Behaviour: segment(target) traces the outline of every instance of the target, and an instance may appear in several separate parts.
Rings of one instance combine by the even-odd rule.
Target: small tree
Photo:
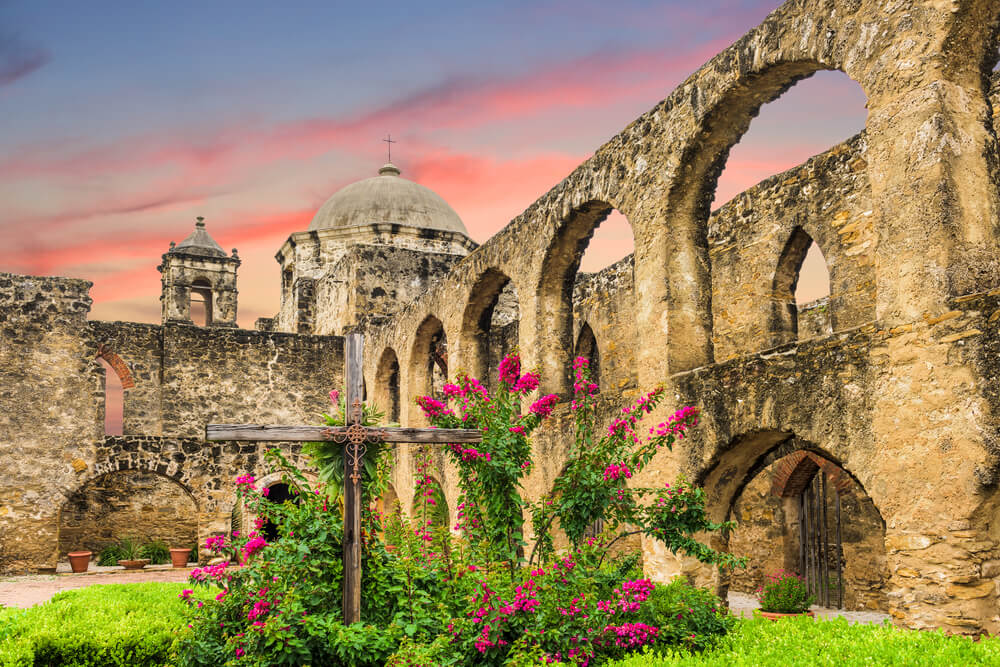
[[[482,430],[483,441],[475,447],[453,444],[448,449],[459,470],[459,482],[462,493],[460,500],[464,524],[477,526],[478,536],[492,560],[507,562],[512,579],[518,563],[523,559],[523,520],[525,504],[521,496],[521,479],[529,472],[531,464],[529,436],[552,412],[559,398],[553,394],[541,397],[531,405],[526,415],[519,414],[520,399],[537,390],[540,375],[532,372],[522,374],[519,355],[512,353],[503,359],[498,369],[498,384],[492,396],[476,378],[463,374],[452,384],[442,387],[446,403],[429,396],[421,396],[415,400],[434,426],[442,428],[473,428]],[[458,412],[448,406],[455,403]]]
[[[657,407],[664,395],[664,387],[658,387],[622,410],[622,414],[613,421],[601,437],[596,436],[596,403],[597,385],[590,382],[589,360],[579,357],[574,362],[574,397],[570,406],[575,418],[575,437],[565,469],[555,481],[551,492],[533,507],[533,523],[537,540],[532,556],[549,556],[553,550],[551,527],[556,518],[571,543],[578,549],[586,538],[588,529],[600,520],[606,526],[605,534],[600,537],[606,548],[627,536],[641,533],[662,542],[674,553],[682,552],[703,562],[731,567],[743,565],[743,561],[723,552],[717,552],[693,538],[696,533],[732,529],[733,522],[713,523],[706,514],[704,491],[688,484],[683,478],[661,488],[629,487],[626,482],[644,467],[663,446],[672,450],[673,443],[698,423],[699,409],[690,406],[682,408],[642,437],[636,430],[638,422]]]

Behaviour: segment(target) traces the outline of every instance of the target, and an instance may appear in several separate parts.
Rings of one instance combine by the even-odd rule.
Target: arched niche
[[[376,372],[376,391],[375,400],[376,404],[385,414],[385,419],[387,423],[399,424],[401,419],[400,374],[400,368],[397,355],[393,349],[388,347],[381,353]]]
[[[598,200],[592,200],[575,208],[560,226],[544,256],[538,293],[539,358],[542,368],[543,393],[557,393],[563,396],[571,395],[572,385],[572,357],[574,353],[573,298],[580,262],[596,229],[615,209],[611,204]]]
[[[442,323],[436,316],[428,315],[418,327],[415,335],[411,353],[409,373],[410,379],[410,396],[414,398],[423,395],[440,394],[443,384],[448,380],[448,360],[447,337]]]
[[[835,328],[830,296],[830,277],[825,265],[825,255],[817,243],[800,227],[796,226],[792,231],[778,260],[772,287],[772,314],[770,324],[772,345],[779,345],[799,339],[833,332]],[[822,267],[817,267],[808,278],[814,281],[826,280],[825,296],[807,301],[802,295],[804,290],[799,287],[803,267],[808,257],[823,262]],[[813,289],[810,295],[825,291]],[[799,317],[805,314],[809,319]],[[800,318],[804,320],[801,327]]]
[[[489,387],[494,379],[495,371],[503,357],[518,346],[518,328],[520,316],[520,306],[516,289],[508,276],[496,269],[487,269],[474,284],[463,314],[461,341],[462,361],[469,373]]]
[[[600,353],[596,337],[589,323],[584,322],[577,337],[575,348],[575,356],[586,358],[589,362],[589,366],[591,382],[598,385],[600,388],[601,364]]]
[[[136,538],[142,541],[162,540],[174,548],[196,548],[199,531],[199,506],[190,490],[176,479],[147,470],[124,469],[91,478],[70,495],[62,505],[59,514],[59,554],[62,559],[69,551],[90,550],[97,554],[103,548],[125,537]]]
[[[213,310],[213,289],[209,280],[205,278],[198,278],[192,282],[189,292],[189,312],[191,321],[197,326],[208,326],[212,324]]]

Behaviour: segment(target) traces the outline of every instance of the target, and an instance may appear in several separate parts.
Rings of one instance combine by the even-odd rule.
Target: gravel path
[[[79,574],[34,575],[0,578],[0,606],[27,608],[47,601],[58,591],[81,588],[98,584],[157,582],[182,582],[188,580],[189,568],[174,569],[169,566],[150,566],[143,570],[126,572],[122,567],[97,567],[91,566],[91,572]]]
[[[839,616],[845,617],[851,623],[878,624],[888,619],[889,615],[884,613],[869,611],[849,611],[825,608],[814,605],[810,608],[818,618],[833,618]],[[734,614],[744,617],[751,617],[753,609],[760,608],[756,598],[748,594],[731,591],[728,596],[729,605]]]

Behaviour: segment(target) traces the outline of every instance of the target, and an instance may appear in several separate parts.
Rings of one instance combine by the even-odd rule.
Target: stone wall
[[[53,569],[60,551],[59,517],[69,498],[104,474],[125,470],[154,473],[174,480],[199,506],[194,519],[201,534],[226,528],[232,507],[232,479],[241,473],[261,473],[263,445],[232,443],[206,445],[200,440],[208,422],[249,423],[311,423],[327,405],[326,391],[343,383],[343,339],[170,323],[165,326],[114,322],[87,322],[90,284],[85,281],[0,274],[0,323],[4,339],[0,349],[0,389],[4,410],[0,411],[0,449],[8,462],[0,471],[0,572]],[[104,437],[104,371],[96,356],[112,359],[130,377],[124,393],[124,437]],[[108,528],[95,522],[93,536],[87,538],[79,521],[71,531],[72,540],[91,544]]]
[[[104,475],[88,482],[68,498],[60,513],[59,538],[59,556],[62,560],[69,551],[89,550],[97,554],[103,548],[125,537],[135,538],[143,542],[162,540],[173,548],[193,548],[198,540],[198,506],[188,492],[176,482],[154,473],[123,471]]]
[[[665,384],[670,398],[661,415],[685,403],[704,411],[698,434],[658,457],[633,482],[658,486],[682,473],[706,488],[713,517],[724,519],[755,476],[781,457],[802,449],[818,452],[854,477],[885,522],[886,604],[897,623],[960,632],[997,631],[997,537],[997,399],[991,355],[998,342],[991,291],[1000,285],[998,153],[989,80],[1000,6],[984,0],[962,5],[789,0],[619,133],[451,271],[447,277],[388,321],[369,322],[366,374],[370,387],[383,349],[398,353],[404,424],[422,421],[411,400],[424,363],[415,344],[427,319],[440,321],[450,344],[450,367],[480,370],[488,353],[476,341],[479,318],[508,278],[519,294],[518,340],[524,363],[543,372],[542,392],[570,393],[568,366],[583,321],[595,331],[603,368],[610,372],[602,398],[617,409],[637,390]],[[709,208],[717,177],[760,106],[820,69],[840,69],[858,83],[869,99],[866,132],[750,189],[712,214]],[[633,229],[637,250],[617,281],[607,271],[578,283],[579,260],[595,229],[613,208],[625,215]],[[563,407],[535,438],[535,462],[524,492],[533,499],[546,492],[563,465],[570,423]],[[829,302],[798,310],[792,290],[802,258],[812,240],[822,248],[832,278]],[[660,579],[683,573],[726,589],[715,573],[670,555],[656,541],[642,541],[646,572]],[[394,486],[402,498],[412,484],[412,462],[401,455]],[[444,461],[440,477],[446,495],[455,494],[454,473]]]

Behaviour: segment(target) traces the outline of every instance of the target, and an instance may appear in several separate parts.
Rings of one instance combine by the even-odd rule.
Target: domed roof
[[[198,217],[195,224],[195,230],[186,238],[175,246],[172,244],[169,252],[181,252],[190,254],[214,257],[226,257],[227,255],[214,239],[209,235],[205,228],[204,217]]]
[[[342,228],[379,223],[392,223],[422,228],[461,233],[468,236],[465,226],[455,211],[437,194],[425,187],[401,177],[399,169],[389,162],[378,170],[379,175],[356,182],[343,188],[330,197],[317,212],[309,226],[308,231]]]

